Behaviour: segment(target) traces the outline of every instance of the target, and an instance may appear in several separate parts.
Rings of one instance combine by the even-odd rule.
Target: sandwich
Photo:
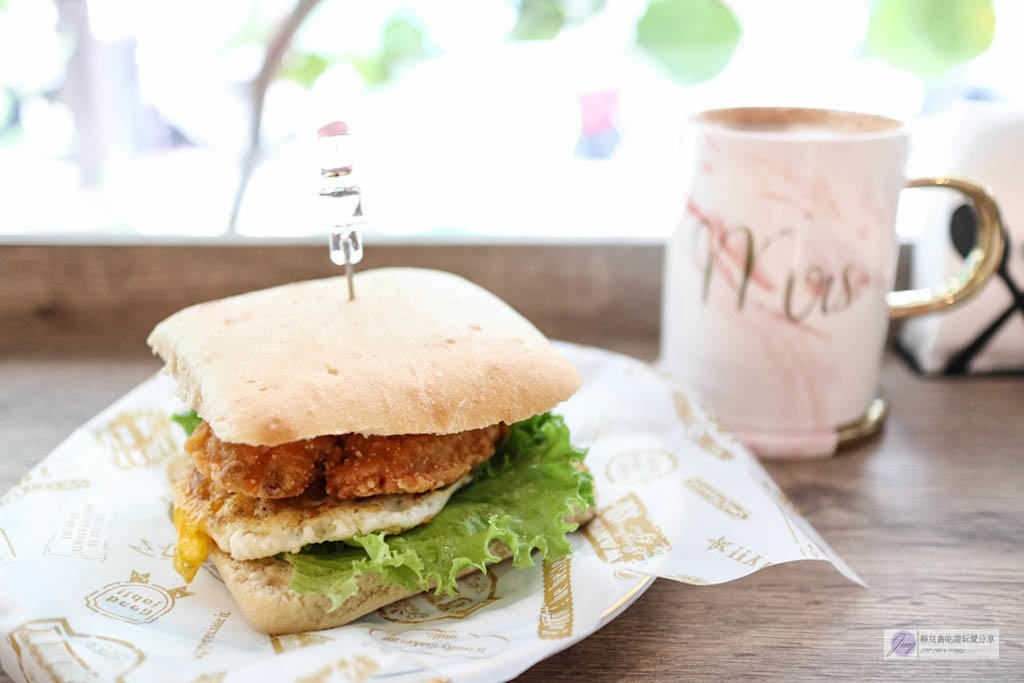
[[[175,568],[189,583],[209,557],[252,627],[271,635],[337,627],[390,603],[425,590],[454,593],[459,577],[508,558],[519,568],[572,552],[566,535],[585,522],[593,507],[593,482],[563,420],[549,411],[579,389],[581,376],[532,324],[491,293],[455,275],[424,269],[394,268],[367,271],[355,276],[356,299],[350,301],[343,277],[290,284],[191,306],[158,323],[147,342],[162,359],[188,412],[175,417],[188,434],[183,451],[168,467],[177,537]]]

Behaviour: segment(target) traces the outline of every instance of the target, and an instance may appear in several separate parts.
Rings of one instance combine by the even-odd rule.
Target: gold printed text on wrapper
[[[640,579],[644,575],[639,572],[626,568],[616,568],[613,574],[613,576],[617,579],[625,581]]]
[[[160,559],[173,560],[176,546],[174,542],[158,545],[144,538],[140,538],[138,542],[129,544],[128,547],[132,550],[145,556]],[[201,567],[209,576],[223,585],[224,581],[216,567],[211,561],[206,561]]]
[[[791,522],[789,515],[781,502],[775,501],[781,516],[797,548],[803,557],[807,559],[826,559],[827,557],[824,551],[815,543],[809,540],[806,544],[801,542]],[[792,507],[792,503],[779,490],[780,501],[787,503]]]
[[[698,405],[705,422],[713,426],[718,433],[725,442],[739,443],[738,439],[728,426],[724,423],[717,411],[708,403],[703,399],[698,401]]]
[[[52,473],[46,465],[39,467],[28,474],[15,486],[2,497],[0,497],[0,506],[13,503],[27,495],[38,492],[63,492],[86,488],[90,486],[89,479],[79,477],[59,478],[57,474]]]
[[[211,673],[204,673],[188,682],[189,683],[223,683],[226,677],[228,672],[224,671]]]
[[[716,538],[708,538],[706,551],[722,553],[726,558],[745,566],[758,570],[774,564],[745,546],[727,539],[724,534]]]
[[[467,617],[496,600],[499,577],[493,572],[483,573],[475,572],[457,580],[457,595],[436,595],[430,590],[378,608],[378,615],[388,621],[407,624],[430,622],[445,619],[460,620]]]
[[[698,495],[730,517],[737,520],[749,520],[752,514],[741,505],[700,478],[694,477],[685,481],[684,486]]]
[[[44,551],[46,555],[70,557],[101,562],[105,562],[112,533],[113,521],[118,513],[116,507],[106,502],[69,500],[60,506]]]
[[[508,648],[509,638],[495,634],[478,634],[438,628],[428,629],[415,629],[394,633],[379,629],[370,628],[369,635],[380,644],[390,647],[394,647],[404,652],[435,655],[445,657],[464,657],[472,659],[485,659],[501,653]]]
[[[157,545],[144,538],[140,538],[140,540],[136,543],[129,544],[129,548],[134,551],[149,557],[163,559],[173,560],[176,544],[173,542],[165,544]]]
[[[542,639],[558,639],[570,637],[573,631],[573,613],[572,568],[571,557],[565,556],[554,560],[544,560],[543,565],[543,599],[538,626],[538,637]]]
[[[330,642],[334,639],[327,636],[314,633],[299,633],[275,636],[269,636],[270,642],[275,654],[281,654],[303,648]]]
[[[0,568],[11,562],[15,559],[16,553],[12,544],[4,529],[0,528]]]
[[[159,411],[145,410],[143,411],[128,411],[120,414],[108,422],[96,435],[97,439],[112,455],[114,465],[122,469],[153,466],[162,462],[177,451],[171,423],[166,413]]]
[[[698,418],[689,401],[683,393],[676,391],[672,395],[677,414],[689,437],[707,454],[724,461],[732,460],[734,456],[728,449],[724,447],[715,439],[707,425]]]
[[[150,573],[142,573],[132,570],[129,580],[109,584],[85,596],[85,604],[88,609],[109,618],[135,625],[150,623],[172,610],[177,599],[193,595],[185,586],[168,589],[150,582]]]
[[[144,661],[146,655],[138,647],[126,641],[99,635],[76,633],[65,618],[49,618],[29,621],[15,628],[8,636],[23,675],[28,681],[110,681],[122,683],[127,675]]]
[[[344,681],[348,683],[360,683],[369,679],[380,669],[380,665],[373,659],[364,655],[357,655],[353,657],[342,658],[320,668],[310,674],[296,678],[296,683],[329,683],[333,681]]]
[[[213,643],[218,633],[232,613],[229,611],[223,611],[213,614],[213,620],[210,625],[204,633],[193,653],[193,658],[197,660],[201,659],[209,655],[213,650]]]
[[[800,514],[795,505],[775,483],[765,475],[758,478],[758,482],[764,491],[772,498],[787,529],[792,538],[795,545],[803,557],[807,559],[825,559],[831,561],[823,549],[811,540],[805,538],[806,543],[802,542],[793,525],[792,514],[799,518]]]
[[[711,582],[706,579],[697,576],[684,574],[669,574],[664,577],[692,585],[711,585]]]
[[[611,563],[622,562],[638,562],[666,552],[671,549],[671,545],[659,528],[650,517],[646,507],[635,493],[630,493],[597,512],[596,516],[584,529],[585,535],[600,558],[605,562]]]
[[[628,450],[616,455],[609,460],[606,466],[605,473],[609,481],[618,484],[640,483],[656,480],[674,471],[677,467],[677,459],[672,453],[664,449],[649,448]]]

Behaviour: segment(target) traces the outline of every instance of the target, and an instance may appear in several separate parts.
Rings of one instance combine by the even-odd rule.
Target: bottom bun
[[[421,592],[398,584],[383,584],[377,574],[364,575],[359,581],[358,591],[332,612],[330,599],[322,595],[302,595],[289,588],[293,568],[286,561],[271,557],[257,560],[237,560],[215,547],[211,552],[211,557],[232,596],[253,628],[269,635],[279,635],[331,628],[344,625],[389,604]],[[501,542],[491,549],[504,560],[511,556],[510,550]],[[468,567],[458,575],[464,576],[478,570],[473,567]]]
[[[237,560],[214,545],[210,555],[230,593],[253,628],[269,635],[281,635],[337,627],[349,623],[386,605],[422,592],[396,584],[383,584],[378,574],[365,575],[360,578],[357,592],[332,612],[330,599],[322,595],[303,595],[290,590],[292,566],[285,561],[272,557],[254,560]],[[512,556],[511,550],[503,543],[497,540],[490,550],[504,560]],[[595,512],[591,509],[570,519],[582,527],[593,518]],[[464,576],[478,570],[474,567],[467,567],[458,576]]]

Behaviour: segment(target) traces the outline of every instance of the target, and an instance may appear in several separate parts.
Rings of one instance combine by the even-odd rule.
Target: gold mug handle
[[[977,241],[975,247],[966,255],[963,272],[938,286],[888,292],[887,296],[890,318],[899,319],[938,311],[957,305],[977,293],[1000,264],[1004,248],[1003,227],[998,206],[989,192],[981,186],[965,179],[941,176],[912,179],[907,184],[907,188],[934,187],[943,187],[956,190],[963,194],[972,204],[978,221]]]

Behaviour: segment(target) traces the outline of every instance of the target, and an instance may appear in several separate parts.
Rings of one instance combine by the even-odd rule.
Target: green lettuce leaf
[[[531,554],[536,549],[544,559],[570,554],[572,548],[565,535],[579,527],[564,518],[594,506],[592,475],[580,466],[586,452],[574,448],[569,442],[569,431],[562,418],[546,413],[512,425],[493,457],[474,472],[473,481],[455,493],[444,508],[430,522],[390,537],[382,533],[358,536],[347,541],[311,545],[294,554],[280,556],[293,566],[291,588],[298,593],[329,596],[334,609],[356,592],[360,575],[379,574],[385,584],[400,584],[412,589],[454,593],[459,572],[470,565],[485,572],[486,566],[502,559],[491,552],[492,543],[501,540],[511,549],[513,565],[520,567],[534,566]]]
[[[201,424],[202,420],[194,410],[171,415],[171,420],[179,424],[189,437],[191,436],[195,429]]]

